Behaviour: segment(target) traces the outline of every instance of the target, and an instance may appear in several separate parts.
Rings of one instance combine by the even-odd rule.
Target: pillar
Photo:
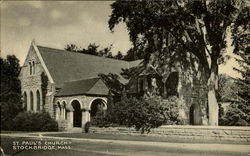
[[[68,127],[69,129],[73,128],[73,111],[71,111],[67,113],[68,117],[67,122],[68,120]]]
[[[82,113],[82,126],[83,128],[85,124],[90,121],[90,114],[88,110],[83,110]]]

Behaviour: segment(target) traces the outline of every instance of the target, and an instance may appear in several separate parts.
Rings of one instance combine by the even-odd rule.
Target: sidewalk
[[[250,153],[250,145],[246,145],[228,144],[207,144],[187,143],[175,143],[163,142],[143,141],[139,141],[119,140],[97,139],[83,138],[65,137],[45,136],[43,135],[48,134],[57,134],[62,132],[53,132],[43,133],[39,132],[41,133],[17,133],[1,134],[0,136],[3,137],[13,137],[32,138],[36,138],[40,140],[46,139],[59,140],[83,141],[92,142],[106,143],[120,145],[135,145],[155,147],[168,148],[173,148],[183,150],[192,150],[207,151],[230,152],[235,152]]]

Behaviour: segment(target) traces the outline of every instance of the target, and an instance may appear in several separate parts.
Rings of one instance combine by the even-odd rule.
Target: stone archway
[[[82,114],[80,102],[77,100],[73,100],[71,104],[73,108],[73,127],[81,127],[82,125]]]
[[[190,120],[190,125],[200,125],[202,124],[201,115],[201,110],[199,105],[197,104],[193,104],[190,108],[189,116]]]
[[[105,111],[107,110],[107,106],[106,101],[105,101],[102,99],[98,98],[98,99],[93,100],[90,105],[90,119],[96,117],[97,113],[101,111],[103,111],[103,112],[105,116]]]

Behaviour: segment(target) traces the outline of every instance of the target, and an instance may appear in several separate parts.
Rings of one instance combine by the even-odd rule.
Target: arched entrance
[[[81,107],[79,101],[75,100],[71,102],[71,104],[74,110],[73,111],[73,127],[81,127],[82,125],[82,114]]]
[[[96,99],[91,103],[90,110],[90,119],[91,119],[95,118],[98,113],[103,113],[101,114],[105,115],[105,112],[107,108],[106,102],[104,100],[100,99]]]
[[[193,125],[200,125],[202,124],[201,115],[201,110],[199,105],[197,104],[193,104],[190,108],[190,115],[189,113],[190,120],[190,124]]]

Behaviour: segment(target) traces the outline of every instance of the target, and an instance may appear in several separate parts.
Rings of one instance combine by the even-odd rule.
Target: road
[[[26,134],[1,134],[1,146],[4,150],[5,154],[9,154],[18,153],[15,155],[26,156],[65,156],[69,155],[76,156],[107,156],[114,155],[145,156],[183,156],[181,155],[190,156],[250,156],[250,145],[224,144],[206,144],[184,143],[155,142],[137,141],[112,140],[98,139],[74,138],[53,137],[47,136],[42,136]],[[17,143],[20,148],[25,146],[28,147],[33,147],[39,144],[44,147],[53,146],[56,148],[48,150],[38,149],[30,149],[22,150],[18,149],[14,150],[13,147],[17,148]]]

